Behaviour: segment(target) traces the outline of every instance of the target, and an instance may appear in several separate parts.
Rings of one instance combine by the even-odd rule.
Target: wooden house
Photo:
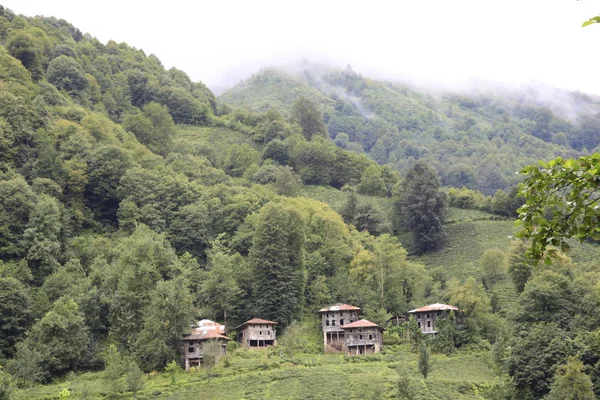
[[[202,364],[203,354],[203,346],[209,341],[216,341],[220,343],[221,347],[221,354],[224,355],[226,354],[227,341],[232,340],[223,334],[225,334],[225,326],[210,320],[205,319],[198,322],[198,324],[193,326],[193,328],[189,334],[185,335],[181,341],[183,345],[182,357],[184,366],[186,370],[194,366],[199,366]]]
[[[343,349],[345,332],[343,327],[348,324],[357,321],[361,308],[346,304],[336,304],[334,305],[320,309],[318,312],[321,318],[322,322],[323,337],[325,350],[332,349],[340,351]]]
[[[418,325],[421,329],[422,333],[427,334],[437,334],[436,325],[436,319],[445,315],[451,311],[458,311],[458,307],[439,303],[437,303],[409,311],[408,313],[414,315]]]
[[[383,344],[383,334],[384,328],[370,321],[362,319],[343,326],[343,330],[345,331],[344,340],[344,347],[347,355],[357,355],[378,353],[381,351]]]
[[[255,318],[240,324],[236,329],[238,332],[237,337],[237,341],[247,348],[259,348],[269,346],[276,345],[276,332],[275,327],[278,323],[276,322]]]

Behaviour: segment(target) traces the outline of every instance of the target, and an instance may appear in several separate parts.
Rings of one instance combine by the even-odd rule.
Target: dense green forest
[[[176,68],[165,69],[158,58],[124,43],[102,43],[60,18],[19,16],[0,6],[0,399],[55,398],[198,398],[198,392],[214,398],[308,398],[302,389],[314,384],[316,398],[490,399],[591,398],[600,394],[600,321],[595,310],[600,303],[600,252],[592,239],[576,244],[568,255],[557,251],[551,264],[535,264],[525,253],[528,243],[514,238],[514,218],[524,199],[517,198],[518,169],[542,159],[588,153],[600,145],[600,99],[580,93],[560,92],[571,110],[538,101],[533,93],[428,94],[411,86],[368,79],[349,69],[338,71],[314,66],[297,75],[268,69],[217,98],[207,87]],[[443,302],[457,306],[462,312],[442,325],[438,336],[426,338],[408,324],[386,330],[383,354],[354,358],[325,353],[314,311],[339,301],[362,307],[363,317],[385,326],[390,317],[430,303]],[[253,354],[231,342],[228,355],[205,373],[179,371],[179,339],[198,318],[211,318],[232,327],[254,316],[279,322],[280,347]],[[418,374],[431,351],[432,374]]]
[[[220,100],[228,104],[260,111],[274,109],[289,113],[296,96],[304,96],[321,105],[329,135],[339,147],[367,154],[374,160],[405,173],[416,160],[423,159],[437,169],[444,185],[459,188],[477,189],[491,196],[499,189],[505,190],[518,181],[519,177],[515,174],[522,166],[558,156],[571,156],[592,151],[600,144],[600,119],[598,114],[599,98],[580,93],[533,85],[514,90],[494,88],[482,83],[480,89],[473,89],[467,94],[459,92],[429,93],[406,84],[376,81],[362,76],[348,67],[342,71],[309,64],[299,74],[282,70],[266,69],[239,84],[220,96]]]

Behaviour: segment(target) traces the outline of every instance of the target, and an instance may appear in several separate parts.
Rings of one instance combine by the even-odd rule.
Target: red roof
[[[382,329],[384,329],[382,327],[370,321],[363,319],[362,319],[346,325],[340,326],[343,329],[361,328],[366,327],[376,327]]]
[[[228,337],[215,332],[210,332],[202,333],[196,330],[189,335],[185,336],[182,340],[185,341],[198,340],[215,339],[219,339],[232,340]]]
[[[247,321],[235,328],[236,329],[240,328],[246,325],[276,325],[279,323],[272,321],[266,320],[258,318],[254,318],[252,319]]]
[[[361,308],[346,304],[336,304],[325,308],[323,308],[318,311],[319,313],[323,312],[342,311],[359,311],[362,309]]]
[[[453,310],[458,311],[458,308],[454,306],[439,303],[435,303],[435,304],[428,305],[420,308],[409,311],[407,312],[410,313],[417,313],[435,311],[444,311]]]

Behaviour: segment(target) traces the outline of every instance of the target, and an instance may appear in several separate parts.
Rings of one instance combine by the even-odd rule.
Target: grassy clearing
[[[339,354],[302,354],[289,358],[279,356],[275,351],[250,351],[239,349],[234,351],[213,370],[213,376],[209,381],[205,371],[181,372],[177,374],[175,387],[170,385],[170,378],[162,374],[152,373],[147,375],[146,388],[138,395],[139,399],[284,399],[385,399],[394,398],[397,379],[396,367],[404,367],[418,382],[423,380],[417,371],[417,356],[405,346],[388,346],[382,354],[357,357],[345,357]],[[495,380],[494,372],[488,367],[488,353],[460,353],[453,356],[433,355],[434,369],[428,378],[423,381],[432,399],[454,399],[465,400],[476,399],[474,388]],[[101,373],[88,373],[72,377],[66,381],[17,392],[17,399],[58,399],[58,393],[65,388],[70,388],[74,398],[85,398],[81,395],[86,392],[89,399],[109,398],[109,386],[102,378]],[[131,393],[122,393],[111,398],[130,399]]]

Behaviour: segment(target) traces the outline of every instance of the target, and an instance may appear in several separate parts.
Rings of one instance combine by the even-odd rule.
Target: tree
[[[508,261],[505,253],[498,249],[486,249],[479,260],[479,264],[481,265],[486,282],[486,283],[493,284],[502,279],[506,274]]]
[[[101,146],[90,155],[89,166],[89,177],[88,184],[86,188],[86,199],[90,207],[97,215],[97,219],[107,219],[112,222],[116,221],[116,213],[119,202],[117,194],[117,190],[121,179],[127,170],[133,166],[134,162],[130,153],[117,146]]]
[[[45,379],[46,374],[42,367],[42,354],[26,345],[22,342],[17,345],[17,351],[15,357],[7,363],[8,369],[16,381],[19,386],[26,387],[30,387],[35,383],[41,382]]]
[[[36,81],[43,77],[43,71],[41,61],[41,56],[40,52],[36,47],[34,42],[28,34],[23,32],[19,32],[8,41],[7,48],[10,54],[21,62],[25,68],[30,71],[32,78]]]
[[[119,352],[116,345],[111,344],[108,348],[104,355],[105,367],[103,374],[104,379],[114,394],[120,393],[123,389],[123,377],[127,371],[127,360]]]
[[[446,316],[438,317],[436,321],[436,327],[437,333],[433,339],[432,344],[435,351],[449,355],[455,352],[458,338],[458,334],[456,326],[455,315],[453,310]]]
[[[202,366],[207,372],[207,376],[210,382],[212,370],[217,364],[223,354],[223,350],[220,340],[210,339],[205,341],[202,345]]]
[[[228,147],[223,162],[223,168],[230,176],[237,177],[241,177],[248,168],[259,159],[259,155],[257,151],[249,145],[245,143],[241,144],[234,144]]]
[[[62,55],[53,59],[48,66],[46,73],[47,80],[61,90],[65,90],[70,93],[74,93],[83,91],[88,86],[89,82],[81,65],[74,59],[64,55]]]
[[[386,192],[386,186],[381,174],[381,170],[379,166],[372,164],[365,170],[357,187],[358,193],[374,196],[385,196]]]
[[[288,357],[293,357],[295,352],[302,349],[306,344],[305,334],[303,331],[303,326],[296,321],[292,321],[292,322],[286,329],[284,334],[278,342],[278,344],[284,354]]]
[[[537,273],[532,279],[528,281],[518,300],[518,306],[514,314],[515,321],[524,325],[528,325],[538,322],[553,322],[564,329],[570,329],[573,322],[573,316],[579,310],[578,303],[572,281],[566,276],[550,270],[545,270]]]
[[[582,362],[575,357],[571,357],[566,364],[559,367],[556,372],[551,390],[546,399],[549,400],[593,400],[596,398],[593,391],[592,378],[583,372],[584,366]]]
[[[563,252],[567,252],[571,248],[566,239],[573,238],[582,241],[587,238],[600,239],[600,209],[597,205],[600,198],[600,152],[589,156],[583,156],[578,159],[564,159],[560,157],[548,162],[540,162],[540,166],[527,166],[520,173],[527,176],[521,185],[520,193],[526,200],[524,205],[520,207],[518,223],[520,227],[519,236],[530,240],[529,256],[536,261],[544,256],[546,263],[551,263],[552,259],[558,252],[554,249],[547,250],[550,245]]]
[[[127,369],[125,375],[125,382],[127,386],[128,390],[132,392],[133,398],[134,400],[137,399],[137,393],[144,387],[145,383],[145,378],[143,373],[135,361],[130,360],[128,364]]]
[[[184,88],[167,86],[162,88],[158,94],[158,99],[160,103],[166,105],[175,123],[182,124],[202,125],[208,123],[210,116],[210,105],[195,98],[187,91]]]
[[[31,348],[41,354],[43,361],[41,365],[45,372],[51,377],[60,376],[77,369],[83,362],[87,352],[90,341],[88,334],[88,329],[80,312],[78,304],[70,299],[62,298],[55,302],[50,311],[32,327],[30,334],[24,342],[24,346]]]
[[[298,190],[301,183],[300,177],[295,173],[291,167],[285,166],[281,166],[277,171],[275,178],[274,187],[277,194],[283,196],[294,196]]]
[[[177,357],[181,337],[189,328],[195,314],[192,302],[193,298],[183,277],[167,281],[159,281],[150,296],[150,302],[144,312],[144,321],[143,328],[138,337],[135,347],[144,369],[148,371],[164,368],[167,363]]]
[[[181,369],[179,365],[176,361],[172,361],[166,365],[165,369],[165,373],[170,377],[171,381],[171,385],[172,387],[176,386],[176,376],[177,374]]]
[[[446,208],[446,195],[439,190],[440,182],[436,172],[424,162],[420,161],[414,164],[402,182],[394,204],[395,222],[397,232],[403,228],[409,230],[413,237],[413,246],[416,252],[420,254],[442,248],[446,238],[444,223]]]
[[[35,276],[39,279],[41,279],[53,272],[58,267],[61,248],[61,244],[59,238],[62,228],[61,213],[60,203],[54,198],[47,195],[41,194],[31,213],[27,226],[23,234],[23,240],[26,247],[28,249],[26,257]]]
[[[22,283],[11,277],[0,278],[0,359],[12,358],[16,350],[15,345],[23,336],[31,320],[31,301],[26,288]]]
[[[365,250],[360,251],[351,262],[350,267],[351,275],[358,281],[367,283],[376,290],[379,300],[379,308],[393,309],[397,311],[406,308],[411,301],[417,284],[425,275],[424,266],[406,261],[406,250],[398,243],[397,239],[388,234],[384,234],[375,239],[371,245],[373,251]]]
[[[274,139],[267,144],[264,148],[262,155],[262,160],[271,159],[277,163],[284,165],[288,164],[290,153],[289,147],[287,143],[278,139]]]
[[[410,315],[408,320],[406,324],[406,327],[413,352],[420,348],[421,343],[425,340],[425,336],[422,332],[418,324],[414,315]]]
[[[449,299],[449,302],[459,308],[460,312],[458,315],[459,321],[464,323],[468,331],[474,335],[479,335],[485,333],[489,330],[494,328],[493,324],[489,324],[489,319],[491,312],[491,307],[490,300],[482,284],[472,277],[469,277],[463,285],[458,285],[457,281],[453,280],[449,282],[446,295]]]
[[[172,284],[162,287],[161,291],[153,293],[166,297],[159,299],[151,299],[154,289],[159,281],[172,278],[180,274],[182,265],[164,235],[160,235],[143,225],[139,225],[131,236],[120,239],[112,251],[113,258],[111,264],[103,268],[104,279],[102,285],[102,290],[106,302],[109,306],[108,320],[110,324],[110,336],[121,348],[132,349],[141,332],[140,328],[145,326],[145,319],[150,313],[150,309],[164,315],[168,313],[168,309],[162,310],[161,300],[165,302],[163,306],[178,307],[170,304],[181,295],[185,298],[183,287],[172,293],[168,290],[174,285]],[[165,335],[171,335],[178,325],[174,325],[165,330]],[[160,328],[149,323],[148,327],[149,331]],[[154,307],[148,308],[151,301],[155,302]],[[164,354],[157,352],[157,357],[163,357]],[[184,319],[176,324],[186,323]],[[175,315],[181,315],[177,309]],[[161,335],[157,340],[164,339]],[[172,356],[166,360],[171,361]],[[165,343],[160,349],[164,349]]]
[[[526,256],[527,246],[522,240],[516,240],[511,243],[509,251],[509,268],[508,270],[512,280],[518,293],[521,293],[524,289],[526,283],[531,277],[533,273],[533,269],[529,262],[529,260]]]
[[[35,205],[35,195],[27,183],[20,174],[9,178],[0,175],[0,204],[3,204],[0,208],[0,255],[4,260],[14,257],[25,256],[26,252],[23,241],[23,233],[27,226],[30,214]]]
[[[227,314],[236,308],[242,293],[237,281],[238,272],[235,267],[235,256],[227,254],[225,246],[218,240],[213,242],[213,247],[208,253],[208,266],[200,288],[200,292],[204,300],[215,312],[222,312],[225,324],[227,324]]]
[[[0,400],[11,400],[13,392],[13,383],[12,379],[9,374],[3,371],[3,369],[0,365]]]
[[[155,153],[166,156],[172,147],[172,138],[175,133],[175,124],[166,107],[157,103],[152,102],[144,106],[142,112],[132,113],[125,114],[122,124],[123,128],[134,133],[137,139]]]
[[[404,368],[398,368],[397,371],[398,375],[397,388],[397,398],[404,400],[415,400],[418,393],[418,389],[415,386],[414,380],[410,375],[408,371]]]
[[[304,135],[307,140],[310,140],[315,135],[327,137],[327,129],[323,121],[322,114],[313,101],[304,97],[299,97],[294,103],[292,107],[292,117],[293,121],[298,123],[301,127]]]
[[[549,392],[552,379],[557,367],[567,361],[568,357],[573,355],[578,351],[576,342],[570,338],[568,333],[561,329],[554,323],[540,323],[529,326],[527,330],[521,330],[513,342],[511,353],[507,363],[509,375],[513,377],[516,389],[519,393],[519,398],[541,398]]]
[[[254,302],[257,313],[265,318],[279,322],[284,328],[298,317],[302,308],[304,289],[304,228],[301,215],[297,210],[280,202],[270,202],[261,209],[249,255],[253,266],[255,279]]]
[[[426,379],[428,375],[432,369],[432,364],[431,364],[429,351],[425,342],[424,341],[420,343],[419,350],[418,369],[422,376]]]

